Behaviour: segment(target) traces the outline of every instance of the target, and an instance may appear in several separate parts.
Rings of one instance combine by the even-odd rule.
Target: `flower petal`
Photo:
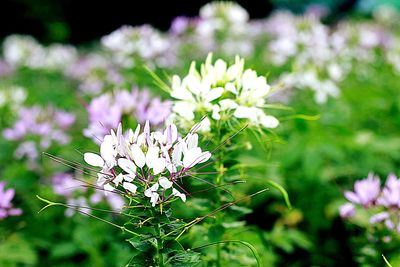
[[[160,177],[162,178],[159,178],[158,182],[162,188],[163,187],[164,189],[168,189],[172,187],[173,183],[174,182],[169,181],[169,179],[165,177]]]
[[[103,167],[104,163],[104,160],[99,155],[92,153],[84,153],[84,161],[88,164],[92,166],[101,167]]]
[[[126,172],[130,174],[135,174],[136,172],[136,166],[132,161],[125,158],[119,158],[118,161],[118,165]]]

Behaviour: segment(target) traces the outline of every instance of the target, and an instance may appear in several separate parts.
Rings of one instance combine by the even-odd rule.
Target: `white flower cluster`
[[[182,201],[186,201],[186,195],[180,191],[184,189],[176,182],[188,174],[192,168],[198,164],[206,162],[211,157],[211,153],[207,151],[203,151],[198,145],[198,135],[192,131],[183,138],[179,138],[177,129],[175,125],[171,124],[167,126],[164,132],[150,132],[150,127],[147,121],[142,133],[140,133],[141,128],[139,124],[135,131],[129,128],[127,137],[123,135],[121,124],[119,126],[116,134],[112,129],[110,135],[106,135],[100,146],[100,155],[93,153],[84,153],[84,160],[90,165],[102,168],[98,175],[97,185],[104,187],[106,191],[112,191],[121,186],[126,193],[137,195],[144,194],[144,196],[149,198],[153,207],[159,203],[163,203],[178,196]]]
[[[175,74],[172,79],[172,89],[171,96],[177,100],[174,102],[173,113],[170,119],[184,125],[187,125],[196,118],[212,113],[211,118],[216,121],[221,120],[228,120],[233,116],[239,119],[247,119],[250,123],[268,128],[274,128],[278,126],[279,122],[275,117],[265,114],[264,110],[267,96],[270,92],[270,86],[267,82],[265,77],[257,75],[255,71],[251,69],[244,70],[244,60],[237,56],[234,64],[230,66],[220,58],[212,65],[212,56],[210,53],[203,65],[202,63],[200,73],[196,68],[195,62],[192,63],[188,75],[182,79]],[[202,131],[209,131],[209,126],[211,122],[208,118],[204,118]]]
[[[13,66],[23,66],[34,69],[50,69],[63,70],[75,62],[78,55],[76,48],[72,46],[68,45],[54,44],[48,47],[45,47],[38,43],[33,37],[18,35],[10,35],[4,40],[3,47],[3,55],[6,62]]]
[[[0,108],[4,106],[8,106],[13,110],[18,110],[26,99],[27,98],[27,94],[24,88],[23,87],[15,86],[8,87],[10,88],[0,90]]]
[[[194,56],[203,57],[210,51],[214,51],[226,55],[233,56],[237,54],[244,56],[250,56],[254,49],[254,45],[251,39],[252,37],[249,21],[249,15],[247,11],[239,5],[233,2],[225,2],[216,2],[208,3],[200,9],[199,16],[191,19],[183,17],[179,17],[172,23],[170,31],[173,33],[171,40],[177,44],[176,53],[178,54],[184,50],[190,51],[192,59]]]
[[[102,37],[101,42],[104,48],[105,48],[113,53],[114,60],[119,64],[129,67],[135,65],[135,60],[156,61],[157,64],[162,65],[167,64],[165,56],[167,55],[170,48],[170,44],[167,38],[158,31],[149,25],[144,25],[135,27],[125,25],[106,36]]]

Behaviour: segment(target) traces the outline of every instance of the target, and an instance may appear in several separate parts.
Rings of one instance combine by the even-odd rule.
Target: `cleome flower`
[[[230,66],[220,58],[213,65],[212,60],[212,54],[209,54],[205,63],[201,65],[200,72],[196,68],[196,63],[192,62],[188,75],[182,79],[175,74],[172,79],[172,87],[171,96],[176,99],[173,108],[172,121],[176,121],[181,125],[188,126],[192,120],[211,113],[211,119],[215,121],[223,121],[229,119],[233,116],[239,119],[244,119],[254,125],[261,126],[267,128],[274,128],[278,126],[279,122],[275,117],[266,114],[264,110],[267,96],[270,92],[271,87],[267,82],[265,77],[260,76],[252,69],[244,69],[244,60],[237,56],[234,64]],[[207,117],[203,124],[208,125],[212,122]],[[203,127],[203,131],[208,131],[207,127]]]
[[[148,120],[152,126],[157,126],[162,125],[170,113],[172,103],[169,101],[163,101],[157,97],[152,97],[148,89],[139,90],[138,88],[133,87],[130,91],[126,90],[115,90],[113,93],[103,94],[95,98],[93,98],[87,108],[89,120],[89,125],[84,131],[84,135],[93,139],[96,143],[109,133],[110,130],[118,127],[119,122],[125,117],[131,118],[132,117],[136,118],[138,123],[144,123]]]
[[[22,214],[22,210],[18,208],[14,208],[11,202],[14,197],[15,193],[15,189],[11,189],[5,190],[6,182],[0,182],[0,220],[4,219],[9,216],[18,216]]]
[[[387,230],[400,233],[399,213],[400,207],[400,180],[393,174],[389,174],[383,188],[380,187],[380,179],[372,173],[369,173],[368,178],[358,181],[356,181],[354,187],[354,192],[348,191],[345,192],[345,196],[350,203],[346,203],[340,207],[340,214],[342,218],[352,218],[357,212],[356,206],[359,206],[370,214],[369,223],[373,225],[384,225]]]
[[[177,182],[182,178],[188,175],[193,167],[208,160],[211,156],[210,152],[202,150],[198,145],[198,135],[192,131],[183,138],[179,137],[177,127],[173,124],[168,125],[163,132],[158,131],[150,132],[150,126],[148,120],[142,130],[139,124],[135,131],[129,129],[127,134],[123,135],[121,123],[119,125],[116,134],[112,129],[109,135],[106,135],[100,145],[100,154],[90,153],[85,153],[84,158],[85,162],[92,166],[102,168],[98,175],[97,185],[104,188],[106,194],[113,191],[122,190],[126,194],[149,199],[152,206],[177,198],[186,201],[186,195],[182,193],[183,189]]]

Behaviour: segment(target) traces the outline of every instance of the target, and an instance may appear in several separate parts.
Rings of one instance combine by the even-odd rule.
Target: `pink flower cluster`
[[[360,205],[364,209],[371,210],[373,214],[368,221],[372,224],[382,223],[390,230],[394,230],[400,233],[400,180],[393,174],[389,175],[383,188],[380,185],[380,178],[371,173],[370,173],[366,179],[355,182],[354,187],[354,191],[347,191],[344,195],[349,202],[340,207],[340,217],[347,218],[353,217],[356,213],[356,205]]]
[[[156,126],[160,125],[166,120],[170,113],[172,104],[170,101],[161,101],[159,97],[152,98],[148,90],[140,90],[134,87],[131,91],[123,90],[117,90],[112,94],[104,94],[93,99],[87,107],[87,110],[89,114],[89,125],[84,131],[84,135],[91,138],[98,143],[102,140],[104,136],[108,134],[110,130],[118,127],[119,122],[123,120],[123,116],[130,116],[127,118],[136,118],[138,123],[142,123],[149,121],[151,125]]]
[[[9,216],[18,216],[22,214],[22,210],[18,208],[14,208],[11,202],[14,197],[15,193],[15,189],[11,189],[5,190],[6,182],[0,182],[0,220],[4,219]]]
[[[70,143],[70,136],[64,132],[72,126],[75,121],[75,115],[52,107],[44,108],[37,106],[27,107],[19,109],[18,119],[12,127],[4,130],[3,133],[4,138],[8,140],[19,141],[23,140],[15,152],[15,157],[20,158],[27,156],[31,161],[38,157],[37,145],[42,149],[47,149],[54,143],[62,144],[62,145]],[[33,141],[31,140],[38,140],[38,144]]]

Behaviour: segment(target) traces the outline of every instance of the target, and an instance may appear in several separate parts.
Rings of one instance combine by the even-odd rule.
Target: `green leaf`
[[[141,238],[143,237],[136,237],[136,236],[126,240],[134,247],[134,248],[142,252],[146,252],[150,251],[153,247],[150,241],[152,239]]]

